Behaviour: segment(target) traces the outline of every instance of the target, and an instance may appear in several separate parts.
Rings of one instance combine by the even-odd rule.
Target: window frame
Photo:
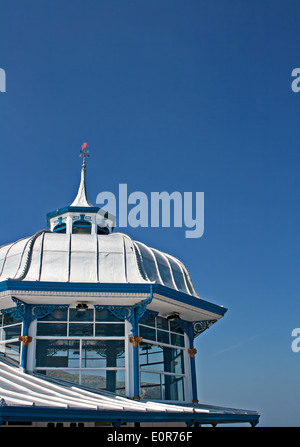
[[[146,385],[142,386],[142,376],[145,374],[155,374],[160,376],[159,379],[160,384],[158,386],[160,390],[160,400],[166,400],[166,396],[171,393],[171,388],[166,392],[166,376],[171,376],[180,380],[182,380],[182,398],[179,400],[185,400],[186,390],[186,383],[188,363],[186,361],[186,354],[185,356],[187,342],[185,333],[182,330],[178,331],[171,330],[171,321],[157,315],[152,315],[152,319],[154,319],[154,325],[147,324],[143,321],[139,322],[139,335],[142,336],[142,341],[139,347],[139,366],[140,388],[140,393],[143,394],[143,388],[151,387],[151,385]],[[181,354],[182,367],[183,371],[182,373],[158,370],[156,371],[151,368],[150,363],[148,369],[144,364],[141,366],[141,345],[146,344],[180,350]],[[145,338],[142,331],[140,329],[144,327],[155,331],[155,340]],[[158,338],[160,332],[169,333],[169,343],[159,341]],[[177,335],[182,337],[183,345],[172,344],[172,335]],[[167,324],[168,329],[161,327],[158,323],[160,322],[162,326]],[[169,399],[173,401],[177,399]],[[156,363],[160,364],[161,362]]]
[[[21,343],[18,337],[22,335],[23,323],[10,315],[2,314],[0,310],[0,355],[5,357],[17,364],[20,364],[21,348]],[[6,328],[10,328],[11,327],[19,327],[19,335],[9,338],[2,338]],[[19,348],[15,350],[16,355],[10,355],[10,345],[15,345]],[[5,318],[10,318],[14,321],[11,323],[5,324]]]
[[[123,387],[116,387],[115,392],[126,395],[126,348],[125,325],[125,321],[116,318],[105,311],[106,319],[100,320],[99,315],[100,311],[94,308],[87,309],[92,311],[92,319],[79,322],[70,315],[77,308],[71,307],[66,310],[66,318],[59,320],[53,320],[53,313],[47,316],[43,319],[37,321],[36,330],[36,335],[34,343],[34,360],[33,371],[43,374],[49,371],[58,371],[74,373],[78,374],[78,382],[72,382],[81,385],[84,377],[90,373],[99,371],[102,378],[101,372],[116,371],[116,382],[120,373],[123,381]],[[37,361],[37,349],[39,340],[72,341],[79,341],[79,353],[77,367],[71,366],[38,366]],[[124,351],[122,354],[124,366],[115,366],[111,367],[107,366],[100,367],[82,366],[84,361],[84,342],[90,342],[92,341],[101,341],[105,342],[114,341],[122,341]],[[66,335],[38,335],[38,329],[39,325],[46,325],[49,324],[66,324]],[[95,336],[97,325],[109,325],[116,326],[123,326],[123,335],[119,335]],[[70,335],[70,324],[93,325],[93,335],[88,336],[83,334],[79,335]],[[107,374],[105,374],[105,386],[107,386]],[[70,361],[68,352],[66,358]],[[98,389],[107,390],[101,387]]]

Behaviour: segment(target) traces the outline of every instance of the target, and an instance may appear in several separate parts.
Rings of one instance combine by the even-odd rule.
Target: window
[[[150,312],[146,312],[142,322],[139,326],[139,334],[143,339],[139,346],[140,375],[141,397],[146,398],[169,400],[184,400],[184,380],[185,376],[184,355],[184,347],[185,345],[184,334],[177,321],[169,321]]]
[[[17,363],[19,363],[20,359],[20,346],[19,337],[21,334],[22,327],[22,323],[18,320],[14,319],[14,317],[9,314],[0,314],[0,355],[4,356]]]
[[[115,392],[119,394],[125,394],[125,361],[124,322],[113,316],[110,312],[105,310],[89,309],[82,311],[73,308],[66,310],[56,310],[46,317],[37,322],[36,359],[36,369],[39,373],[95,388]]]
[[[170,321],[164,318],[160,317],[156,317],[150,314],[149,317],[144,318],[142,323],[139,325],[140,335],[144,339],[150,340],[177,346],[184,347],[184,334],[177,321],[176,320]]]
[[[64,222],[63,224],[59,224],[57,225],[53,228],[53,232],[60,233],[66,233],[66,225]]]
[[[141,398],[146,399],[169,400],[175,400],[180,401],[184,400],[184,384],[183,382],[184,378],[180,376],[176,376],[143,372],[141,374]]]
[[[73,223],[72,232],[74,234],[91,234],[91,223],[83,220],[78,220],[80,221],[76,221]]]
[[[44,336],[65,337],[69,336],[74,337],[76,336],[81,337],[124,337],[124,322],[111,314],[108,310],[88,309],[84,311],[80,311],[75,308],[72,308],[67,310],[55,310],[48,316],[38,320],[37,327],[37,336]]]
[[[66,233],[66,222],[64,222],[62,221],[62,217],[59,217],[58,219],[58,223],[56,225],[53,229],[53,232],[62,233]]]

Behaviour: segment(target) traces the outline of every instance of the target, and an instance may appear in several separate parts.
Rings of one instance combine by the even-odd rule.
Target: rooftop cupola
[[[94,207],[90,200],[89,200],[86,188],[86,157],[89,157],[89,151],[87,148],[87,143],[83,143],[80,152],[80,157],[83,157],[81,168],[81,175],[80,182],[77,194],[71,205],[63,208],[61,208],[47,214],[47,222],[49,227],[52,232],[60,233],[75,234],[108,234],[113,231],[115,223],[115,217],[98,207]]]

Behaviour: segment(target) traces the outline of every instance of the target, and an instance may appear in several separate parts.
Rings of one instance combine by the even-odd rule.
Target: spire
[[[90,201],[87,195],[86,188],[86,163],[85,159],[89,156],[89,150],[87,150],[87,143],[83,143],[81,147],[80,154],[80,158],[82,155],[83,159],[81,169],[81,179],[77,195],[71,206],[84,207],[93,207],[93,205]]]

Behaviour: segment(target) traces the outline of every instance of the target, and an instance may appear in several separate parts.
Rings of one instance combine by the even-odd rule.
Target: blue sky
[[[46,212],[71,204],[75,196],[80,176],[79,149],[84,140],[88,142],[92,157],[88,159],[87,185],[90,198],[94,204],[98,193],[107,190],[117,194],[119,183],[127,183],[129,192],[142,191],[149,195],[153,191],[203,191],[205,196],[205,232],[200,239],[186,239],[182,228],[132,228],[122,229],[135,239],[179,257],[188,267],[196,289],[201,297],[229,308],[225,317],[196,340],[199,396],[200,402],[258,410],[261,414],[261,426],[300,426],[300,392],[299,388],[300,354],[291,350],[292,330],[300,326],[299,273],[299,195],[300,95],[291,90],[291,71],[300,65],[299,21],[300,7],[299,1],[239,0],[171,0],[79,0],[2,0],[0,24],[0,67],[6,70],[7,92],[0,94],[1,190],[1,245],[29,235],[46,227]]]

